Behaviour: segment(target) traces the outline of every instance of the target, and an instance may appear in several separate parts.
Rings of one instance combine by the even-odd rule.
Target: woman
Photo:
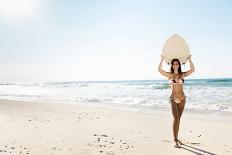
[[[180,147],[179,144],[182,145],[178,138],[178,134],[180,121],[181,116],[183,112],[186,100],[186,97],[183,91],[184,78],[188,76],[194,72],[195,71],[193,63],[191,59],[191,54],[187,59],[189,60],[190,66],[190,70],[186,72],[182,72],[181,67],[180,61],[177,59],[173,59],[171,63],[171,65],[170,72],[167,72],[162,69],[162,65],[164,57],[161,54],[161,61],[159,65],[158,71],[163,75],[168,78],[171,86],[172,90],[171,96],[169,97],[169,101],[171,104],[172,112],[174,120],[173,121],[173,134],[175,143],[175,147]]]

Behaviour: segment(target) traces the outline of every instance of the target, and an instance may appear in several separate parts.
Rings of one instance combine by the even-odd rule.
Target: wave
[[[83,82],[49,82],[44,84],[47,86],[60,87],[86,87],[90,84]]]
[[[169,89],[170,87],[170,85],[166,83],[158,85],[154,85],[153,84],[152,89]]]
[[[100,103],[115,104],[129,105],[142,106],[158,106],[162,107],[169,106],[168,101],[168,97],[171,90],[167,80],[142,80],[140,81],[115,81],[111,82],[107,81],[99,82],[76,82],[74,81],[66,82],[33,83],[29,84],[4,83],[0,84],[0,98],[19,99],[30,100],[61,101],[78,103],[82,103],[82,102],[94,104]],[[232,111],[232,79],[186,79],[184,87],[185,87],[185,92],[188,97],[188,103],[187,108],[198,109],[211,109],[223,111]]]
[[[207,82],[212,83],[232,83],[232,79],[228,78],[229,79],[215,79],[207,80]]]

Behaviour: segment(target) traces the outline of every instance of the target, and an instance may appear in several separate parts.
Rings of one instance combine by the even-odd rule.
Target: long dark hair
[[[181,65],[179,59],[174,59],[171,61],[171,65],[170,72],[172,74],[174,74],[174,70],[173,67],[174,61],[177,61],[179,65],[178,72],[179,75],[182,75]]]

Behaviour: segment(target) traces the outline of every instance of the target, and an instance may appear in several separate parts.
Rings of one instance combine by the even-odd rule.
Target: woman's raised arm
[[[194,65],[191,59],[191,54],[187,59],[189,60],[190,66],[190,70],[189,70],[183,74],[183,78],[188,76],[194,72],[195,70]]]
[[[162,65],[164,58],[161,54],[161,60],[159,65],[158,70],[162,75],[168,78],[169,78],[170,74],[170,73],[165,71],[162,69]]]

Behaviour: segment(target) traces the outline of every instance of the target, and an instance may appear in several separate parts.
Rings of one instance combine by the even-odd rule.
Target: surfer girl
[[[190,66],[190,70],[186,71],[187,72],[182,72],[181,67],[180,61],[177,59],[172,59],[171,64],[170,72],[167,72],[162,69],[162,65],[164,58],[161,54],[161,61],[159,65],[158,71],[164,76],[168,78],[172,91],[170,98],[169,96],[169,101],[171,105],[173,117],[173,135],[175,143],[175,147],[180,147],[179,144],[182,145],[181,141],[178,138],[178,134],[180,122],[180,119],[183,112],[186,100],[186,97],[183,90],[184,78],[188,76],[194,72],[195,70],[194,65],[191,59],[191,55],[186,59],[189,60]]]

